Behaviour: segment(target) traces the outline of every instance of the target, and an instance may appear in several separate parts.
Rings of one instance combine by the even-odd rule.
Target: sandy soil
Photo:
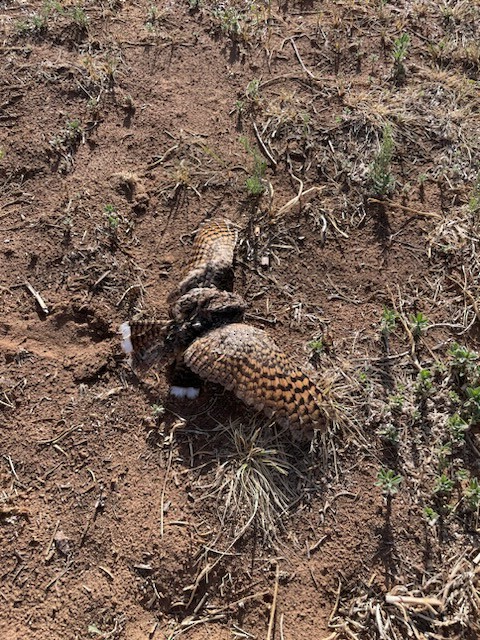
[[[409,638],[478,638],[479,567],[478,506],[467,509],[469,481],[478,477],[478,420],[466,398],[478,372],[458,382],[449,350],[454,341],[478,349],[478,207],[475,182],[479,166],[478,61],[471,52],[480,18],[453,2],[450,18],[429,3],[290,2],[269,4],[123,1],[42,3],[0,2],[0,23],[4,32],[0,65],[0,307],[0,636],[6,640],[99,638],[139,640],[183,637],[195,639]],[[248,321],[262,328],[331,392],[335,407],[327,436],[301,446],[263,425],[259,448],[275,447],[291,466],[283,483],[290,507],[284,514],[273,513],[269,532],[257,516],[248,525],[248,505],[228,503],[222,470],[241,465],[229,422],[253,419],[241,404],[217,387],[205,385],[197,401],[169,399],[166,362],[157,362],[145,375],[134,375],[121,352],[117,326],[130,317],[167,318],[167,295],[177,283],[197,228],[205,219],[227,217],[239,227],[235,288],[248,301]],[[375,191],[371,172],[392,122],[395,152],[383,171],[395,177],[395,188]],[[375,483],[382,468],[403,476],[398,493],[387,497]],[[455,411],[470,419],[466,441],[456,442],[446,426]],[[400,609],[385,602],[386,593],[441,600]],[[403,71],[392,54],[403,32],[411,34]],[[397,309],[396,327],[382,332],[384,308]],[[435,484],[443,472],[456,486],[445,496]],[[432,371],[433,388],[421,387],[420,370]],[[415,335],[415,315],[426,315],[428,328]],[[393,425],[396,436],[386,440],[385,429]],[[296,203],[300,182],[308,193]]]

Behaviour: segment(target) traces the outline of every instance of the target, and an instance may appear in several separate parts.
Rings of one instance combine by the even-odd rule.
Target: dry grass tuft
[[[265,423],[254,417],[247,421],[235,420],[219,427],[218,431],[224,445],[221,454],[223,460],[217,468],[211,494],[218,500],[220,520],[223,528],[230,528],[234,537],[251,526],[262,532],[265,540],[273,541],[284,527],[284,523],[290,508],[300,497],[295,485],[301,473],[291,464],[292,456],[286,452],[284,445],[279,439],[274,425]]]
[[[413,581],[406,586],[397,585],[387,593],[372,585],[377,576],[373,575],[368,583],[354,587],[353,592],[346,586],[339,585],[336,605],[331,615],[329,625],[334,631],[331,640],[342,640],[348,638],[363,640],[400,640],[406,637],[429,640],[446,637],[459,638],[477,638],[480,631],[479,617],[480,611],[480,556],[473,553],[462,552],[460,556],[455,555],[445,561],[441,572],[431,576],[424,574],[422,584],[417,584]]]

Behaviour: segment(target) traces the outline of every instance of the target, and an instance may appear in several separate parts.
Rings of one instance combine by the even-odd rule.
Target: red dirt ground
[[[206,12],[190,10],[187,2],[162,2],[153,18],[149,2],[84,3],[89,26],[84,30],[53,9],[46,30],[20,30],[17,24],[43,8],[42,3],[2,2],[0,12],[5,33],[2,48],[0,263],[1,274],[0,395],[0,537],[0,637],[6,640],[100,638],[155,639],[183,636],[197,640],[239,637],[307,639],[331,637],[331,614],[341,615],[336,596],[365,584],[381,597],[395,585],[408,585],[448,555],[448,536],[431,541],[414,491],[400,493],[387,505],[375,483],[378,468],[392,460],[375,434],[378,419],[357,415],[362,434],[340,430],[311,450],[293,450],[293,458],[304,475],[301,498],[286,519],[275,545],[269,545],[254,528],[229,549],[229,531],[221,532],[217,500],[210,490],[217,465],[226,460],[214,422],[245,415],[245,408],[217,388],[205,387],[199,399],[188,404],[168,399],[165,369],[159,364],[143,382],[132,374],[120,351],[117,325],[139,312],[165,319],[167,296],[177,282],[196,228],[207,218],[227,218],[238,224],[242,238],[236,268],[236,290],[248,300],[251,322],[263,328],[296,359],[308,367],[307,343],[327,331],[335,347],[323,360],[334,371],[374,368],[383,351],[378,328],[383,306],[391,304],[400,286],[409,290],[407,313],[423,310],[433,322],[443,323],[451,317],[456,291],[440,307],[421,302],[436,271],[425,256],[437,219],[413,215],[406,209],[368,208],[366,216],[342,210],[338,202],[361,193],[336,191],[318,165],[316,182],[326,190],[303,207],[293,206],[278,220],[270,215],[266,196],[259,203],[249,198],[244,185],[254,160],[238,139],[244,134],[258,148],[248,111],[240,123],[234,107],[252,78],[277,79],[260,94],[271,103],[294,96],[301,108],[311,106],[326,136],[339,125],[336,118],[347,108],[343,93],[349,82],[367,86],[371,74],[381,77],[386,70],[366,65],[358,76],[354,52],[339,59],[300,38],[296,41],[303,63],[325,79],[323,89],[313,93],[302,84],[308,81],[291,46],[280,47],[282,40],[313,27],[315,16],[296,2],[275,9],[275,32],[269,50],[256,42],[236,43],[213,27]],[[441,215],[445,199],[442,187],[431,181],[396,200],[405,206]],[[273,211],[295,196],[298,188],[284,163],[266,173],[274,188]],[[324,238],[312,212],[323,196],[329,224]],[[430,335],[423,353],[450,337],[449,329],[441,326]],[[267,634],[277,580],[275,635]],[[408,340],[392,337],[391,350],[409,352]],[[335,29],[334,13],[325,2],[325,29]],[[38,292],[49,309],[45,315],[24,282]],[[381,41],[375,39],[364,54],[382,50]],[[164,417],[154,416],[154,404],[165,406]],[[201,569],[219,560],[203,581]],[[295,142],[285,141],[295,164]],[[474,540],[464,529],[455,540]],[[450,194],[451,206],[465,201]]]

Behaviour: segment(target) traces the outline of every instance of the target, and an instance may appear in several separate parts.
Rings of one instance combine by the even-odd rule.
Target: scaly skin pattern
[[[154,320],[140,320],[138,321],[132,321],[121,325],[120,329],[124,338],[122,344],[125,350],[125,341],[129,341],[128,353],[132,352],[137,353],[151,346],[156,342],[159,342],[165,335],[165,322]]]
[[[266,332],[242,322],[246,304],[240,296],[230,291],[233,284],[233,261],[237,235],[230,223],[210,221],[201,227],[193,243],[192,255],[181,283],[169,297],[171,321],[166,324],[145,321],[122,324],[124,339],[128,333],[129,346],[134,352],[147,348],[155,341],[163,340],[168,352],[173,353],[180,366],[185,366],[200,378],[223,386],[247,404],[275,419],[281,426],[289,427],[294,437],[300,439],[310,438],[315,429],[324,430],[326,424],[322,393],[306,373],[302,372],[277,346]]]
[[[321,405],[322,393],[304,372],[300,371],[296,366],[276,345],[264,331],[245,324],[233,323],[212,330],[202,337],[198,338],[184,352],[184,362],[191,370],[205,380],[222,385],[247,404],[275,419],[282,426],[289,427],[294,435],[300,438],[310,437],[315,429],[325,429],[324,413]]]
[[[211,221],[204,224],[197,233],[191,251],[191,256],[180,283],[170,296],[169,301],[196,287],[215,287],[219,289],[231,289],[233,282],[233,268],[234,252],[237,239],[237,232],[229,222],[223,221]]]

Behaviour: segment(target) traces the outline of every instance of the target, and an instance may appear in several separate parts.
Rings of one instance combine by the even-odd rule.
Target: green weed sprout
[[[158,418],[164,415],[165,411],[164,405],[160,404],[152,404],[152,413],[155,418]]]
[[[396,320],[398,316],[397,312],[395,310],[385,306],[383,308],[380,325],[381,331],[384,336],[388,336],[391,332],[392,333],[396,326]]]
[[[323,342],[323,341],[320,337],[319,339],[313,340],[308,343],[309,350],[310,348],[314,354],[319,355],[323,353],[325,348]]]
[[[427,327],[429,323],[429,319],[423,313],[419,312],[416,314],[410,316],[410,323],[413,336],[416,338],[420,337]]]
[[[391,497],[398,493],[399,487],[403,479],[401,475],[395,474],[395,470],[381,468],[377,475],[377,481],[375,482],[375,486],[380,487],[384,495]]]
[[[406,72],[404,64],[410,42],[410,36],[406,33],[404,33],[394,41],[392,53],[393,59],[393,74],[392,72],[393,79],[396,84],[402,84],[405,82]]]
[[[246,179],[246,188],[249,196],[257,197],[264,193],[265,187],[264,177],[267,165],[266,161],[262,157],[257,150],[252,148],[247,138],[242,136],[240,140],[246,151],[253,159],[253,168],[252,175]]]
[[[72,21],[76,24],[78,28],[82,30],[86,30],[88,25],[88,17],[84,9],[77,5],[72,8],[71,13],[71,17]]]
[[[467,509],[473,512],[478,511],[480,506],[480,484],[477,478],[472,478],[469,483],[466,489],[464,494],[465,502]]]
[[[384,442],[392,446],[397,446],[399,443],[399,433],[397,427],[392,423],[387,423],[384,427],[380,428],[377,432]]]
[[[382,138],[379,149],[370,168],[370,178],[372,191],[377,196],[385,196],[394,191],[395,180],[391,170],[391,164],[395,147],[393,138],[391,125],[387,124],[383,127]]]
[[[248,83],[245,91],[245,95],[247,99],[253,102],[258,102],[259,96],[259,92],[260,80],[254,78]]]
[[[108,225],[111,232],[114,233],[116,232],[118,228],[120,223],[120,219],[116,213],[115,205],[111,204],[107,204],[104,208],[105,213],[107,216]]]
[[[234,40],[239,39],[242,33],[242,16],[236,8],[232,7],[220,7],[214,9],[212,12],[213,17],[217,20],[222,32]]]
[[[151,3],[149,6],[147,14],[147,18],[145,22],[145,28],[149,31],[153,31],[158,23],[160,16],[158,8],[155,4]]]
[[[452,358],[450,364],[452,371],[458,378],[457,382],[461,385],[470,378],[471,374],[475,374],[477,371],[479,357],[477,353],[468,349],[466,346],[463,346],[455,342],[450,347],[448,351],[449,356]]]
[[[477,214],[480,210],[480,172],[477,176],[475,183],[469,198],[468,207],[469,212],[473,215]]]
[[[441,496],[446,496],[450,495],[452,491],[454,486],[454,482],[444,473],[436,478],[433,489],[434,493]]]
[[[470,419],[470,424],[477,424],[480,420],[480,386],[475,387],[467,387],[465,391],[466,392],[467,400],[465,403],[464,407],[467,412]]]
[[[437,522],[440,517],[439,513],[435,511],[432,507],[425,507],[423,511],[423,514],[426,521],[430,526],[434,526]]]
[[[457,413],[456,413],[448,418],[448,427],[453,444],[462,445],[465,443],[465,435],[469,428],[469,424]]]
[[[429,395],[433,388],[432,377],[432,372],[428,369],[421,369],[418,375],[417,382],[415,388],[416,392],[421,396],[425,397]]]
[[[478,355],[475,351],[470,351],[468,348],[457,343],[453,343],[447,352],[451,355],[454,361],[455,366],[462,367],[468,366],[478,360]]]

